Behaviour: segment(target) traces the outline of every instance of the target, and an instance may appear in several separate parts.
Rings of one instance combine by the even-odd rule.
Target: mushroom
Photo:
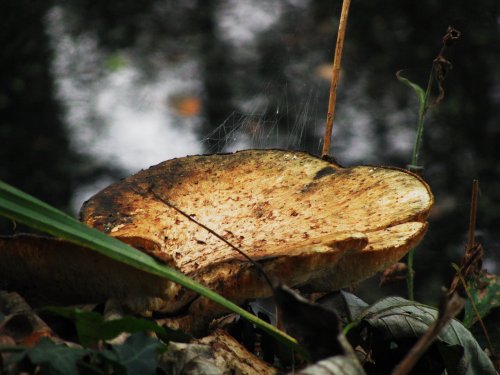
[[[194,156],[168,160],[107,187],[84,204],[80,213],[82,221],[147,253],[239,304],[254,298],[270,296],[272,292],[257,268],[227,243],[235,246],[259,264],[265,273],[291,286],[313,291],[331,291],[362,280],[398,261],[423,238],[428,226],[426,220],[433,203],[433,196],[427,184],[418,176],[402,169],[370,166],[342,167],[333,162],[302,152],[278,150],[247,150],[234,153]],[[187,311],[190,321],[200,325],[223,312],[219,306],[186,290],[177,284],[148,275],[141,278],[141,271],[127,272],[128,266],[113,267],[106,265],[99,268],[110,280],[111,288],[100,282],[96,287],[107,291],[99,294],[119,295],[134,311],[154,310],[174,314]],[[80,256],[81,271],[93,268],[85,265],[85,256]],[[0,240],[0,255],[6,246]],[[120,282],[125,290],[118,292]],[[144,287],[154,281],[154,286]]]

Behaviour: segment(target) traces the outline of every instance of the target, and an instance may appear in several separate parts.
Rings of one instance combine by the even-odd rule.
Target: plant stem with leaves
[[[461,33],[457,30],[450,26],[441,40],[443,44],[438,56],[433,60],[432,68],[429,77],[426,90],[401,75],[401,71],[396,73],[398,80],[412,89],[417,95],[419,102],[418,122],[417,126],[415,142],[412,154],[411,162],[407,167],[407,169],[417,174],[421,174],[423,168],[419,163],[419,157],[423,136],[425,117],[429,108],[438,104],[444,97],[444,92],[443,83],[448,72],[452,67],[450,62],[444,58],[443,54],[446,48],[454,44],[459,37]],[[414,255],[414,248],[408,254],[407,266],[408,264],[407,282],[408,298],[414,301],[414,273],[413,269]],[[431,105],[430,100],[431,92],[435,82],[438,88],[438,95]]]

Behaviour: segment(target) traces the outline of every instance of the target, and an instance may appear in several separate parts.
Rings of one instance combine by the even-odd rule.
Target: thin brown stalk
[[[322,156],[326,158],[329,154],[333,126],[334,114],[335,112],[336,96],[337,87],[340,75],[340,71],[342,54],[345,35],[347,24],[350,0],[343,0],[336,45],[333,66],[333,71],[331,83],[328,109],[325,132],[322,151]]]
[[[475,243],[475,232],[477,213],[477,209],[479,190],[479,180],[473,180],[471,203],[470,214],[469,233],[467,249],[472,249]]]

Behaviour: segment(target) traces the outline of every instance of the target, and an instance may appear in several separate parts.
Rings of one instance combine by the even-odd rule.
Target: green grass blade
[[[401,70],[396,73],[396,76],[399,81],[407,86],[413,90],[416,94],[418,98],[419,102],[419,113],[422,111],[425,105],[426,101],[426,93],[423,89],[422,87],[406,78],[401,75],[402,71]]]
[[[126,244],[95,229],[89,227],[74,218],[27,194],[5,183],[0,180],[0,216],[4,216],[21,223],[52,235],[89,248],[115,260],[149,273],[163,277],[179,284],[217,303],[259,327],[288,347],[306,356],[308,355],[303,348],[298,345],[296,340],[283,332],[209,289],[182,274],[176,270],[159,263],[154,259],[146,254]]]
[[[419,154],[421,146],[423,134],[424,126],[425,115],[427,110],[427,106],[432,80],[432,73],[430,77],[427,92],[422,87],[406,78],[401,75],[402,71],[398,71],[396,74],[397,79],[402,83],[413,90],[417,96],[419,101],[418,122],[416,133],[414,148],[413,150],[411,163],[409,166],[409,170],[416,172],[421,168],[418,164]]]

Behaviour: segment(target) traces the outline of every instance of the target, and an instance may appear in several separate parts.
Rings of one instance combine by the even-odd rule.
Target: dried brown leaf
[[[406,264],[401,262],[398,262],[385,269],[382,274],[380,280],[379,285],[380,287],[391,284],[401,281],[405,280],[407,278],[408,268]]]

